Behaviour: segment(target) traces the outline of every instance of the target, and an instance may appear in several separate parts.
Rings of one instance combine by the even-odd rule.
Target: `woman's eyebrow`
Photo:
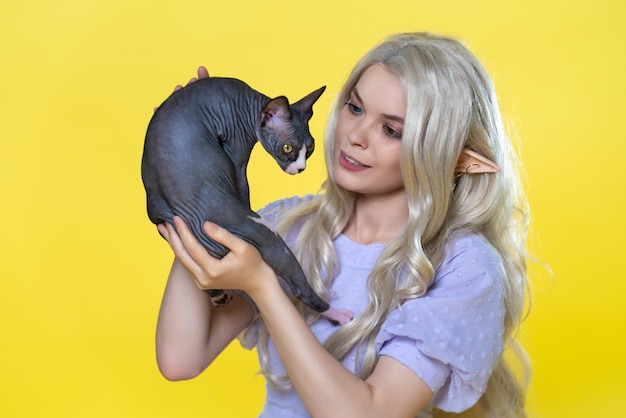
[[[381,116],[387,119],[395,121],[404,124],[405,120],[404,118],[399,116],[388,114],[381,114]],[[355,86],[352,91],[352,93],[360,103],[362,105],[363,105],[363,101],[359,94],[358,90]]]
[[[386,114],[382,114],[383,117],[390,120],[396,121],[400,123],[404,124],[405,119],[404,118],[399,116]]]

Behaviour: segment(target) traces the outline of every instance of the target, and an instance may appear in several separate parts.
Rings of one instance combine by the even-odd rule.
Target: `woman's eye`
[[[347,102],[346,105],[351,113],[358,115],[362,113],[362,109],[353,103],[349,102]]]
[[[402,134],[393,128],[390,127],[386,125],[383,126],[383,131],[384,131],[386,135],[391,136],[389,137],[400,139],[402,136]]]

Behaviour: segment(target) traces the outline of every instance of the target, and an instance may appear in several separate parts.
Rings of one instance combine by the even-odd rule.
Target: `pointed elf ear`
[[[455,174],[457,178],[465,174],[471,174],[492,173],[499,172],[500,168],[495,163],[483,156],[466,148],[462,150],[455,168]]]

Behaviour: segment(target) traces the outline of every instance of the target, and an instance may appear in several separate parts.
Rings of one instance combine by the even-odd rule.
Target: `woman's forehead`
[[[358,96],[359,100],[362,100],[364,104],[385,114],[395,115],[404,118],[406,110],[406,95],[402,81],[398,76],[387,70],[385,66],[381,64],[374,64],[366,69],[361,76],[354,87],[352,93]]]

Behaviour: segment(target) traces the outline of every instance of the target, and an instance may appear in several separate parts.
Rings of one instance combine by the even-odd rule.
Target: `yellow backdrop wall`
[[[626,204],[623,163],[626,153],[624,114],[626,95],[625,5],[622,1],[530,0],[524,2],[389,0],[290,2],[220,1],[27,0],[2,3],[0,10],[0,212],[0,417],[253,417],[262,405],[264,380],[258,376],[255,355],[233,344],[211,369],[195,380],[177,383],[165,382],[156,369],[153,344],[156,316],[172,254],[147,219],[139,168],[145,129],[153,110],[178,83],[184,83],[202,63],[214,74],[242,78],[264,93],[298,98],[323,84],[328,86],[310,126],[320,140],[327,110],[349,69],[365,50],[392,32],[426,30],[460,37],[480,56],[496,82],[504,112],[521,141],[520,150],[527,168],[528,190],[534,212],[531,247],[555,271],[554,279],[532,264],[534,300],[531,313],[521,334],[536,367],[529,400],[533,417],[626,417],[623,399],[626,341],[623,331],[626,316],[623,259]],[[266,157],[255,151],[250,169],[253,206],[257,208],[274,199],[290,195],[317,191],[325,173],[319,147],[304,174],[289,178]]]

